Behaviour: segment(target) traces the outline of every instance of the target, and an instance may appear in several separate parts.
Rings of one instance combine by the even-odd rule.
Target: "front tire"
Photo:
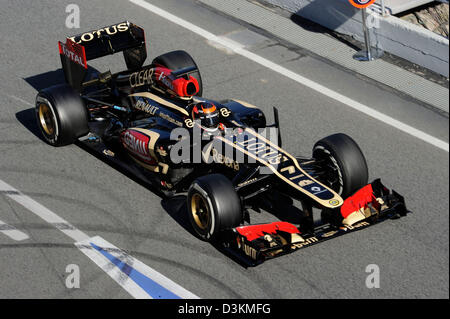
[[[219,234],[224,230],[239,226],[242,220],[242,214],[241,201],[229,179],[220,174],[210,174],[196,179],[189,188],[187,199],[187,204],[190,222],[196,234],[202,239],[206,241],[213,241],[218,238]]]
[[[313,158],[322,163],[322,167],[326,172],[319,180],[324,183],[338,193],[344,199],[351,195],[356,191],[364,186],[368,184],[368,169],[366,160],[360,148],[352,138],[342,133],[338,133],[327,137],[317,142],[313,148]]]
[[[85,135],[89,132],[88,121],[88,114],[85,105],[81,98],[69,85],[64,84],[51,87],[43,90],[39,92],[36,98],[36,104],[35,108],[37,121],[39,127],[43,138],[47,143],[53,146],[62,146],[71,144],[75,142],[77,138]]]

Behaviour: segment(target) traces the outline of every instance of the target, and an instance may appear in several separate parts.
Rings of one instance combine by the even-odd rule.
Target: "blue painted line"
[[[126,263],[115,257],[100,247],[99,247],[92,243],[89,244],[102,254],[138,285],[145,291],[154,299],[182,299],[170,291],[144,275]]]

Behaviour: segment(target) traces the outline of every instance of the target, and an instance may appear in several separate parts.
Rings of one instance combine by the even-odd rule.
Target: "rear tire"
[[[327,137],[319,141],[314,145],[313,152],[313,158],[317,160],[324,160],[323,168],[326,170],[326,177],[318,180],[324,183],[338,193],[341,197],[346,198],[368,183],[368,169],[366,160],[360,148],[352,138],[342,133],[338,133]]]
[[[55,86],[45,89],[38,93],[36,100],[36,107],[35,107],[37,122],[44,140],[49,144],[53,146],[62,146],[71,144],[75,142],[77,138],[85,135],[89,132],[88,121],[88,114],[83,101],[79,95],[67,84]]]
[[[214,241],[223,230],[230,229],[239,226],[243,218],[242,213],[241,202],[230,180],[221,174],[210,174],[196,179],[189,188],[187,199],[187,204],[190,222],[196,234],[202,239],[206,241]]]
[[[197,65],[192,57],[186,52],[181,50],[176,51],[169,52],[155,58],[153,61],[154,64],[157,64],[172,70],[176,70],[194,66],[198,71],[193,72],[188,75],[195,77],[198,82],[199,88],[199,92],[195,95],[201,97],[203,92],[202,81],[201,75]]]

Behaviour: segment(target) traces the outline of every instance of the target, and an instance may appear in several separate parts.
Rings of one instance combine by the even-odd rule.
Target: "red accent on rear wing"
[[[85,48],[82,46],[74,42],[69,39],[67,39],[66,43],[58,42],[60,55],[64,55],[73,62],[78,64],[82,66],[86,69],[87,69],[87,61],[86,57]]]
[[[105,27],[100,29],[87,32],[67,38],[67,43],[63,43],[59,42],[59,49],[66,80],[75,90],[81,91],[88,67],[87,61],[123,51],[126,64],[128,69],[132,70],[141,68],[144,63],[147,56],[145,34],[143,29],[127,21],[121,23]]]
[[[65,78],[67,83],[72,86],[76,90],[81,91],[82,84],[86,76],[88,67],[87,62],[85,48],[69,39],[68,38],[66,43],[59,42],[59,50],[62,66],[64,72]]]

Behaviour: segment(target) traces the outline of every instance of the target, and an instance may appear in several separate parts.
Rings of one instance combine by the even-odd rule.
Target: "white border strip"
[[[8,197],[12,199],[48,223],[54,226],[69,237],[76,241],[80,241],[88,239],[90,237],[88,235],[77,229],[72,225],[42,205],[31,198],[23,194],[19,191],[8,184],[0,180],[0,192],[2,192]]]
[[[179,297],[187,299],[199,299],[199,297],[190,292],[155,270],[129,255],[100,237],[98,236],[90,238],[87,234],[81,231],[56,214],[37,202],[0,179],[0,193],[12,199],[48,223],[51,224],[76,242],[75,245],[79,249],[104,271],[134,298],[143,299],[153,298],[149,294],[104,256],[89,245],[93,243],[105,250],[112,251],[110,254],[126,263],[144,275],[149,279],[157,283]]]
[[[236,53],[272,70],[316,91],[365,114],[396,128],[401,131],[437,147],[449,153],[449,144],[445,142],[413,127],[375,110],[365,105],[347,97],[320,84],[306,78],[286,68],[249,51],[223,37],[219,37],[208,31],[151,4],[143,0],[128,0],[132,3],[141,7],[201,36],[210,41],[215,42],[231,50]]]
[[[148,298],[150,297],[135,283],[131,280],[124,280],[124,274],[116,271],[113,271],[109,261],[105,263],[105,257],[91,247],[91,242],[92,243],[100,247],[116,258],[125,263],[172,293],[184,299],[199,299],[199,297],[177,284],[170,279],[135,258],[98,236],[96,236],[86,240],[75,244],[80,250],[95,262],[117,282],[122,285],[122,283],[127,284],[129,287],[128,291],[137,299]]]
[[[0,233],[2,233],[14,240],[17,241],[21,241],[25,240],[29,238],[29,236],[23,232],[18,230],[14,227],[7,224],[0,220]]]
[[[89,243],[91,239],[87,239],[87,240],[75,243],[75,246],[84,254],[90,259],[109,276],[118,284],[130,294],[133,298],[138,299],[153,299],[148,294],[133,281],[126,278],[120,269],[113,264],[105,257],[100,253],[91,247]]]

